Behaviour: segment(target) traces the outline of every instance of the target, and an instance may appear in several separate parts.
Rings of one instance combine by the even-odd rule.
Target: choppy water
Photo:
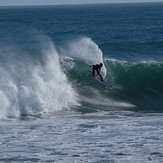
[[[0,7],[0,14],[0,124],[0,162],[111,162],[125,162],[163,162],[162,140],[163,136],[162,110],[163,88],[162,84],[163,62],[162,56],[163,40],[163,22],[162,18],[163,8],[163,3],[143,3],[139,4],[124,4],[90,5],[27,7]],[[101,73],[113,86],[112,89],[105,88],[92,78],[89,65],[102,62],[105,63]]]

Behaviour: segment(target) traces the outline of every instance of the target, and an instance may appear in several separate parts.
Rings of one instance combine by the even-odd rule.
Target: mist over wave
[[[41,51],[38,50],[39,55],[31,55],[26,52],[12,48],[8,47],[0,53],[2,59],[0,67],[0,109],[0,118],[8,117],[12,117],[24,115],[35,115],[52,112],[66,108],[69,109],[69,106],[76,105],[77,103],[77,99],[76,94],[63,71],[60,66],[58,54],[51,40],[45,36],[41,36],[44,37],[44,41],[39,41]]]
[[[63,56],[70,57],[86,64],[89,66],[89,65],[98,64],[102,62],[103,64],[103,54],[99,47],[98,46],[91,38],[85,37],[81,37],[72,41],[69,41],[65,46],[61,48],[61,53]],[[104,65],[101,70],[102,75],[105,76],[106,74],[106,70],[105,65]]]

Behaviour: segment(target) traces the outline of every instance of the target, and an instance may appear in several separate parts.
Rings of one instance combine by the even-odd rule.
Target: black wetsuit
[[[103,80],[103,79],[101,75],[100,75],[101,65],[95,64],[97,65],[91,65],[93,66],[92,71],[92,75],[95,75],[95,70],[97,73],[101,78],[102,82]]]

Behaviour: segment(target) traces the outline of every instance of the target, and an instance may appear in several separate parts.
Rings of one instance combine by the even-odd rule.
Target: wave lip
[[[66,57],[70,57],[75,59],[88,65],[98,64],[102,62],[103,64],[103,54],[99,47],[98,46],[91,38],[85,37],[80,37],[80,38],[69,42],[66,46],[62,48],[62,55]],[[105,64],[101,70],[102,75],[104,76],[106,75],[106,71]]]

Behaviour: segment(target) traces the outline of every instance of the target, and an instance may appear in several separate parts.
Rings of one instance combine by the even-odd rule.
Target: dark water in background
[[[1,151],[5,151],[0,160],[12,162],[26,161],[33,162],[33,161],[44,162],[48,161],[65,162],[65,160],[83,162],[162,162],[162,153],[161,149],[162,137],[163,85],[163,73],[163,3],[142,3],[138,4],[125,4],[57,6],[9,7],[0,7],[0,118],[5,119],[0,130],[1,134],[2,146]],[[113,85],[113,89],[108,89],[102,86],[91,77],[89,65],[98,63],[103,62],[105,66],[102,70],[102,75]],[[10,116],[20,118],[18,121],[14,119],[14,123],[7,120]],[[36,142],[34,146],[30,145],[30,142]],[[25,151],[30,151],[27,156]],[[16,135],[12,139],[12,133]],[[44,119],[48,114],[50,117]],[[17,152],[14,151],[16,146]]]

